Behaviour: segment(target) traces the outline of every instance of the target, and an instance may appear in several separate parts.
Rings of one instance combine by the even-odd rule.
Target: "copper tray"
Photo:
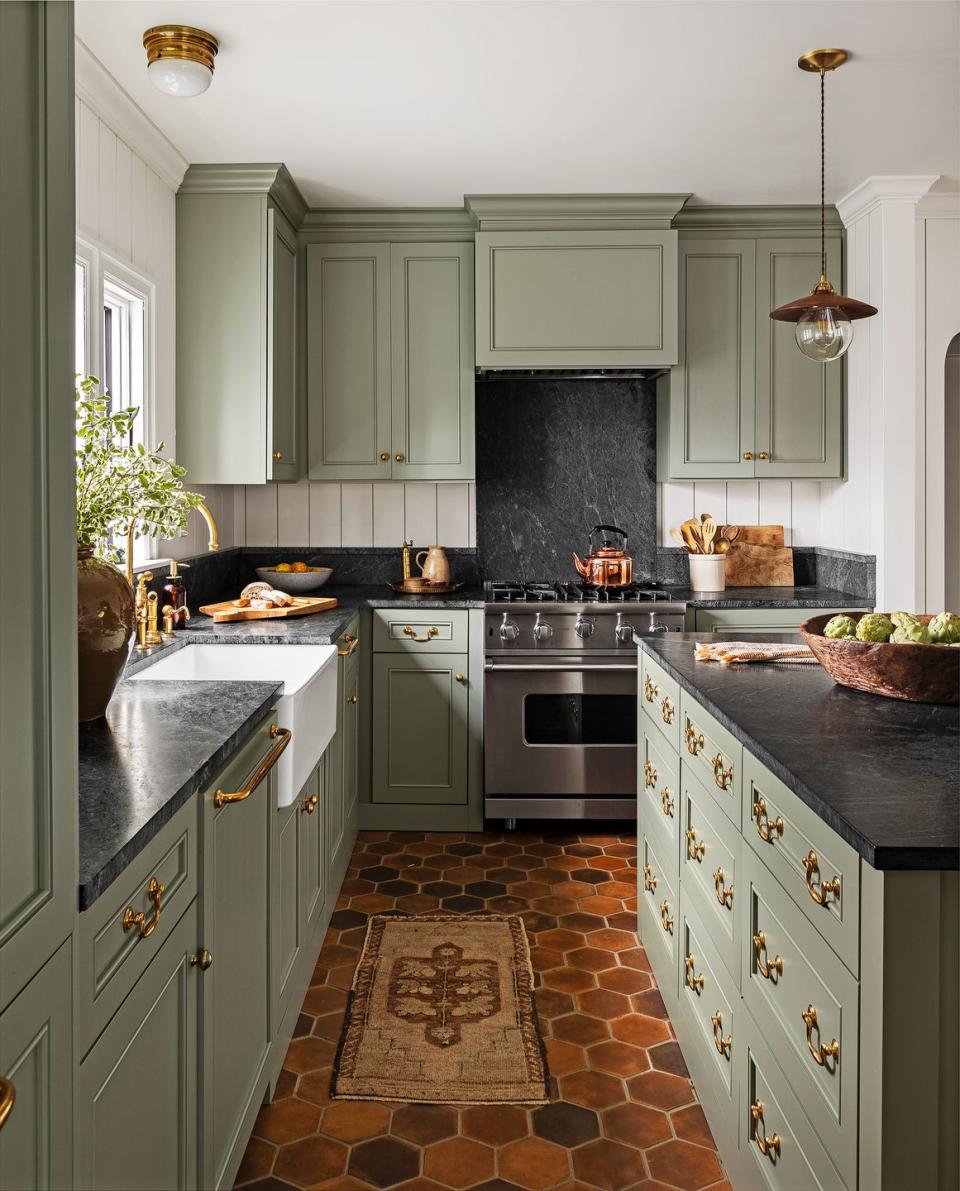
[[[387,585],[396,592],[409,595],[424,595],[429,596],[455,593],[464,587],[464,583],[448,584],[437,584],[433,583],[408,587],[402,582],[391,582]]]

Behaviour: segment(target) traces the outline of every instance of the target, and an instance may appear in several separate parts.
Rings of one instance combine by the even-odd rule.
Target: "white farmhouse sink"
[[[283,689],[275,704],[279,725],[291,729],[292,739],[277,763],[278,806],[292,805],[331,740],[336,729],[337,689],[336,645],[191,644],[129,677],[129,681],[283,681]]]

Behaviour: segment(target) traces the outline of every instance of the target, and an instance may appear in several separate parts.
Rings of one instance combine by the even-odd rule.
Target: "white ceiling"
[[[459,206],[465,193],[534,192],[693,192],[700,203],[776,203],[818,201],[818,79],[795,68],[798,53],[821,45],[851,50],[852,61],[827,79],[827,200],[834,201],[868,176],[878,174],[941,174],[941,188],[955,189],[960,175],[960,4],[947,0],[920,2],[837,0],[674,0],[667,2],[588,0],[323,0],[191,0],[76,0],[76,33],[189,162],[285,161],[311,205]],[[213,84],[205,95],[189,100],[164,97],[149,84],[141,36],[148,26],[172,21],[199,25],[222,41]]]

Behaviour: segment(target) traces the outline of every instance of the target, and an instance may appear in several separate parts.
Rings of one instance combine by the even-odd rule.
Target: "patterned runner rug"
[[[335,1063],[331,1094],[333,1098],[446,1103],[545,1103],[549,1098],[546,1058],[534,1001],[532,969],[524,923],[519,917],[496,915],[371,916],[364,947],[357,967]]]

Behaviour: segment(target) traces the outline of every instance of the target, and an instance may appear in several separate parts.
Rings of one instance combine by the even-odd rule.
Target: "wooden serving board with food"
[[[201,606],[200,611],[219,623],[300,616],[332,609],[337,606],[338,600],[332,597],[317,597],[295,596],[273,588],[267,582],[256,582],[247,585],[237,599]]]

